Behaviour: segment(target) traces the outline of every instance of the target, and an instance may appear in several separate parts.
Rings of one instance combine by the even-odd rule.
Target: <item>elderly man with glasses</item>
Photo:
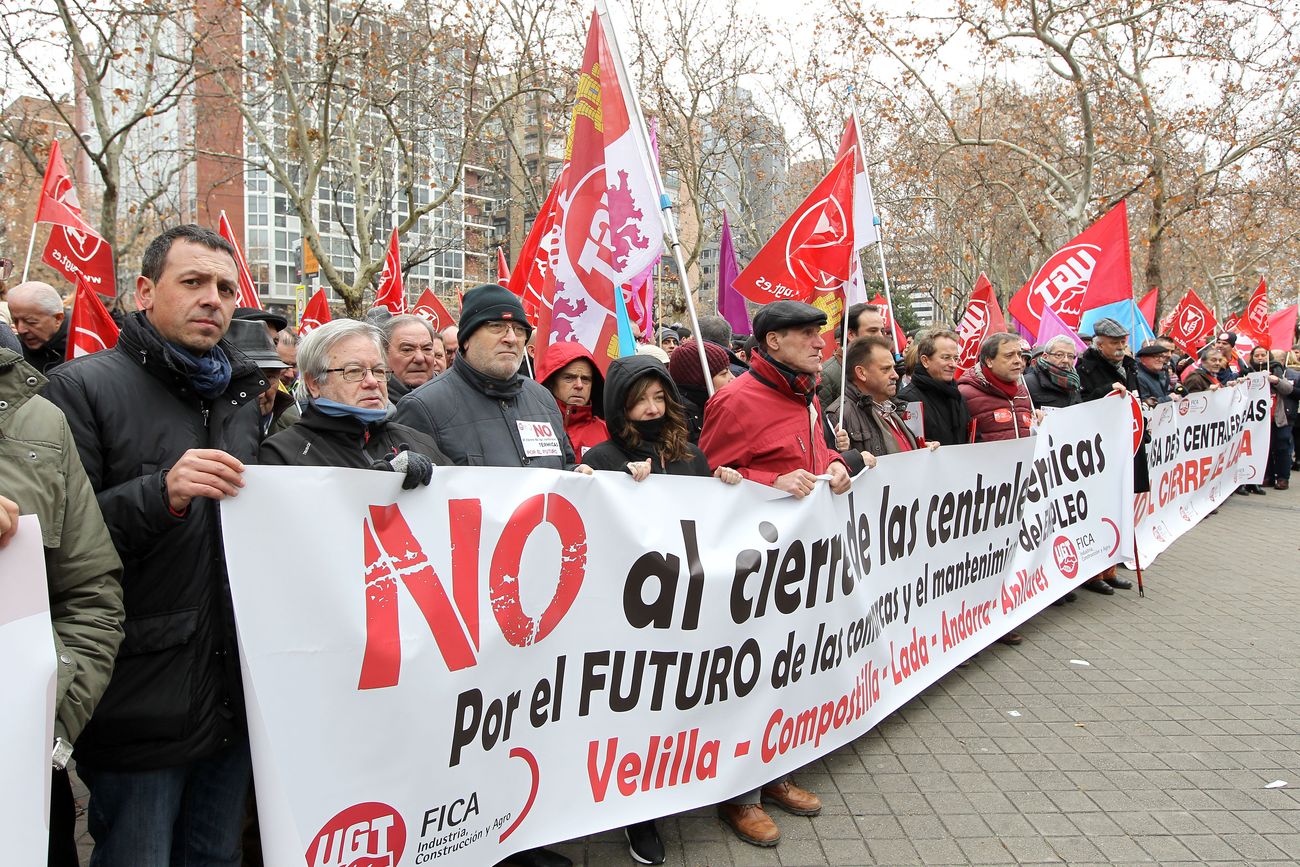
[[[1043,347],[1043,352],[1025,369],[1024,378],[1035,407],[1064,408],[1082,402],[1079,375],[1075,368],[1077,358],[1075,341],[1064,334],[1050,339]]]

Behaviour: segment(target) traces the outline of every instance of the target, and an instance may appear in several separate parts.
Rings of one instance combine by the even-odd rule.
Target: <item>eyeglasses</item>
[[[507,329],[511,330],[517,338],[523,340],[527,338],[527,330],[524,325],[517,323],[497,320],[489,322],[482,326],[483,330],[490,335],[497,337],[504,335]]]
[[[1059,351],[1057,352],[1044,353],[1049,357],[1062,360],[1068,360],[1072,361],[1076,359],[1076,354],[1068,351]]]
[[[337,372],[341,374],[342,379],[346,382],[354,383],[363,381],[367,372],[373,375],[375,379],[382,382],[386,380],[389,370],[385,367],[381,366],[370,368],[361,365],[353,364],[338,368],[325,369],[324,373],[330,373]]]

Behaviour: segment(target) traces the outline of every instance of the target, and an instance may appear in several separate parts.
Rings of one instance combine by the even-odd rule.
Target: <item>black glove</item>
[[[402,485],[402,490],[411,490],[420,485],[426,486],[431,482],[434,463],[429,458],[421,453],[410,451],[406,444],[402,444],[398,452],[372,465],[376,469],[385,469],[401,473],[405,476]]]

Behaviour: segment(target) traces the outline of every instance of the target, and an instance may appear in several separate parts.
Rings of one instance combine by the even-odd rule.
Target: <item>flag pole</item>
[[[34,221],[31,230],[24,268],[21,282],[27,282],[30,263],[33,251],[37,225]]]
[[[887,304],[890,312],[891,328],[896,326],[896,312],[893,307],[890,281],[888,276],[883,246],[883,222],[877,212],[872,214],[873,222],[876,228],[877,242],[882,279]],[[857,139],[857,143],[868,185],[871,186],[869,168],[862,139],[861,126],[857,113],[855,93],[850,88],[850,101]],[[899,347],[895,344],[895,352],[899,353]],[[874,203],[874,187],[871,187],[873,191],[872,199]],[[891,340],[895,337],[891,331],[890,336]]]
[[[605,0],[596,0],[596,13],[601,22],[610,52],[615,63],[616,73],[635,117],[631,119],[634,135],[638,137],[638,151],[642,159],[646,161],[649,176],[654,180],[659,199],[659,205],[664,218],[665,235],[668,239],[683,289],[706,388],[710,398],[714,392],[711,378],[708,374],[707,358],[699,328],[699,319],[692,294],[670,199],[665,190],[659,168],[649,157],[649,135],[642,109],[625,66]]]

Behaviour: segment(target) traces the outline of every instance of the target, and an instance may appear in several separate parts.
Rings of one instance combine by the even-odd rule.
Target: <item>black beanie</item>
[[[458,340],[462,345],[467,342],[471,334],[481,326],[493,321],[504,321],[517,322],[525,328],[527,335],[531,336],[532,328],[527,319],[520,299],[506,288],[497,284],[482,284],[471,289],[464,293],[461,312],[458,324]]]

